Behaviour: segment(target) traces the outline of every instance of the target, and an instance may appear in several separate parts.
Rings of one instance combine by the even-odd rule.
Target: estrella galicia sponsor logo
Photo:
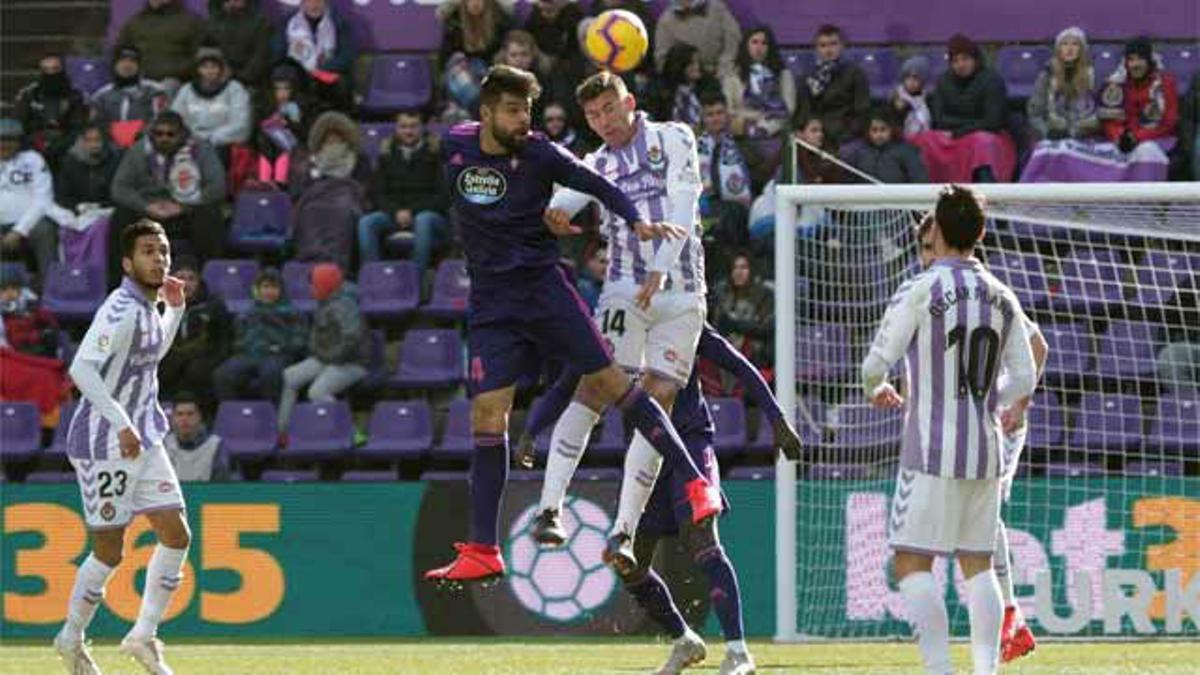
[[[479,205],[489,205],[494,204],[503,198],[507,189],[507,181],[502,173],[489,167],[472,166],[463,170],[458,176],[457,187],[460,194],[469,202]]]

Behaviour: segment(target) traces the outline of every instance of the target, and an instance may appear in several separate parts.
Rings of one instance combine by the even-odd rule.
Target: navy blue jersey
[[[517,153],[489,156],[480,147],[480,123],[470,122],[453,126],[443,137],[442,150],[451,196],[451,217],[461,234],[474,290],[477,285],[508,286],[520,282],[523,272],[536,274],[556,264],[560,256],[557,240],[542,220],[556,182],[591,195],[632,224],[640,219],[636,208],[614,183],[594,172],[566,150],[537,133],[531,133],[526,146]]]
[[[710,324],[705,323],[697,345],[697,355],[714,363],[734,376],[745,388],[747,397],[765,411],[772,422],[782,417],[782,412],[769,387],[752,363],[731,344]],[[681,436],[693,433],[714,434],[714,425],[710,410],[701,390],[698,374],[698,367],[693,367],[687,384],[678,394],[671,415],[672,423]]]

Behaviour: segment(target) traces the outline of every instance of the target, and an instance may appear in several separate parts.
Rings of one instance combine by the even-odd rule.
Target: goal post
[[[1200,318],[1180,299],[1200,288],[1200,183],[1083,183],[1075,184],[972,184],[984,200],[989,232],[979,255],[998,278],[1012,287],[1051,345],[1050,365],[1030,411],[1030,440],[1004,517],[1010,528],[1017,596],[1036,633],[1058,637],[1195,636],[1200,634],[1200,440],[1200,410],[1196,393],[1155,369],[1166,344],[1200,333]],[[935,203],[943,185],[781,185],[776,188],[774,241],[776,394],[815,454],[816,464],[798,475],[797,465],[780,459],[775,471],[776,640],[839,639],[893,639],[910,636],[894,581],[889,578],[884,524],[899,452],[900,418],[868,409],[859,384],[859,365],[893,290],[919,269],[913,226]],[[958,602],[956,573],[941,562],[935,570],[945,586],[954,636],[966,635],[966,604]]]

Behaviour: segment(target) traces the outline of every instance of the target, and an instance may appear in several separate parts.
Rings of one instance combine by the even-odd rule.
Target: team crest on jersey
[[[658,169],[662,167],[665,161],[661,148],[658,146],[650,146],[647,151],[647,159],[652,168]]]
[[[111,338],[108,334],[103,334],[99,336],[97,342],[97,346],[100,351],[106,352],[110,349],[111,345]]]
[[[1124,104],[1124,89],[1122,85],[1118,83],[1109,83],[1103,91],[1101,97],[1102,103],[1107,107],[1118,107]]]
[[[174,486],[172,482],[168,481],[160,481],[158,485],[158,491],[161,493],[169,493],[174,490]]]
[[[465,169],[458,175],[457,188],[459,192],[467,201],[479,205],[489,205],[497,203],[505,196],[507,189],[507,181],[502,173],[490,167],[471,166]]]
[[[112,521],[116,515],[116,510],[112,502],[106,502],[101,507],[99,513],[103,520],[108,521]]]

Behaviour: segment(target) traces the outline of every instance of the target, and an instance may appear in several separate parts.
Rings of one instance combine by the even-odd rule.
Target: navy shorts
[[[686,478],[682,473],[664,468],[657,481],[638,526],[638,532],[662,537],[678,535],[681,524],[691,522],[692,512],[685,488]],[[691,457],[711,484],[720,490],[720,477],[719,468],[711,442],[711,435],[702,431],[684,434],[683,441]],[[729,502],[722,491],[723,514],[729,510]]]
[[[483,288],[472,287],[471,311],[468,316],[469,386],[471,395],[501,389],[515,384],[523,378],[537,378],[547,363],[556,360],[565,361],[577,372],[590,375],[612,364],[611,352],[592,319],[586,304],[559,266],[542,270],[513,275],[503,284],[491,279]]]

